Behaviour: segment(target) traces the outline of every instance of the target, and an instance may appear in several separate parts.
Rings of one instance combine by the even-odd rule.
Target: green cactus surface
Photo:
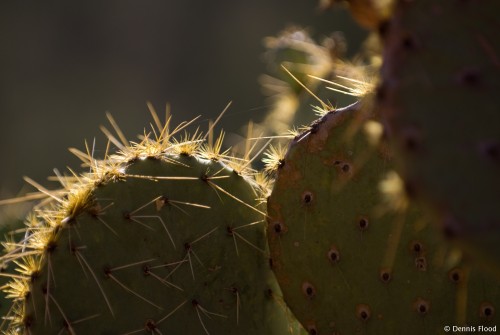
[[[475,270],[462,256],[461,252],[449,245],[414,205],[405,198],[402,183],[392,169],[391,155],[383,141],[382,126],[371,117],[361,102],[346,108],[329,112],[291,142],[287,153],[278,168],[275,186],[268,200],[268,233],[273,267],[288,305],[310,334],[430,334],[445,333],[444,325],[482,325],[493,326],[499,321],[495,311],[500,300],[500,292],[498,282]]]
[[[161,136],[152,140],[147,137],[137,144],[120,144],[120,153],[99,161],[87,156],[87,163],[92,169],[91,173],[62,180],[66,190],[60,195],[52,194],[54,202],[36,210],[36,219],[28,223],[29,238],[17,244],[17,250],[4,255],[3,259],[16,261],[19,265],[18,274],[4,290],[14,299],[13,311],[6,317],[10,322],[8,332],[22,334],[298,334],[303,330],[287,309],[269,263],[262,198],[265,190],[254,181],[246,162],[219,152],[221,140],[214,146],[204,144],[201,136],[186,137],[182,140],[176,141],[166,127],[155,132]]]
[[[382,84],[379,90],[378,103],[388,126],[388,132],[395,144],[398,171],[404,179],[410,195],[437,213],[436,223],[449,236],[453,237],[478,260],[493,262],[500,270],[500,217],[498,206],[500,195],[500,96],[497,91],[500,86],[500,45],[498,35],[499,24],[497,14],[500,10],[500,3],[495,0],[479,1],[450,1],[440,2],[421,0],[417,1],[399,1],[392,19],[382,29],[385,47],[382,74]]]

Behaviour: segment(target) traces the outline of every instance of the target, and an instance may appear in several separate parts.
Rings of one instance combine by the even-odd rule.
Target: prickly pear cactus
[[[399,1],[392,19],[382,29],[385,47],[382,74],[383,84],[380,88],[378,103],[389,126],[389,135],[393,137],[399,160],[398,168],[411,195],[438,213],[437,223],[446,233],[461,242],[461,246],[473,252],[480,261],[493,261],[500,269],[500,218],[497,201],[500,197],[500,116],[499,112],[500,98],[498,91],[500,84],[500,45],[498,37],[498,13],[500,6],[499,1],[448,1],[440,2],[420,0],[416,1]]]
[[[265,234],[265,214],[260,203],[264,191],[249,174],[247,163],[220,152],[221,139],[215,145],[203,144],[202,137],[196,135],[175,141],[167,127],[155,131],[159,136],[153,140],[147,137],[138,144],[121,144],[111,137],[122,149],[118,155],[109,155],[102,161],[80,154],[93,171],[80,177],[70,177],[60,180],[66,188],[62,195],[50,194],[55,202],[38,210],[35,219],[28,223],[28,238],[18,242],[16,250],[4,256],[3,260],[15,260],[19,265],[18,273],[5,289],[14,300],[13,309],[7,317],[10,321],[8,332],[26,334],[296,334],[302,330],[287,309],[280,296],[280,291],[270,267]]]
[[[311,334],[443,334],[445,325],[496,325],[499,320],[495,313],[500,297],[499,283],[475,270],[463,260],[460,251],[452,248],[435,232],[434,228],[405,197],[402,182],[392,170],[391,158],[386,147],[381,144],[382,126],[371,118],[365,107],[358,104],[328,113],[292,141],[285,156],[277,166],[277,177],[273,191],[268,201],[268,233],[273,267],[283,291],[285,300],[293,312]]]

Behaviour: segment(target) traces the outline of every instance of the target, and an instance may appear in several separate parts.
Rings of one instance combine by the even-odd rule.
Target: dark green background
[[[64,171],[68,165],[78,170],[79,161],[67,151],[68,147],[84,148],[84,138],[91,142],[96,137],[98,149],[104,149],[106,141],[98,126],[106,123],[105,112],[110,110],[129,138],[140,132],[151,120],[145,103],[150,100],[162,113],[167,102],[171,104],[176,123],[202,113],[205,120],[199,123],[205,130],[207,118],[214,118],[231,99],[233,105],[220,125],[235,132],[250,119],[260,121],[268,108],[256,78],[267,70],[261,56],[264,51],[263,38],[277,33],[288,25],[293,24],[309,27],[317,40],[335,30],[345,31],[351,45],[359,42],[363,32],[353,24],[349,15],[342,9],[319,12],[316,1],[263,0],[245,1],[143,1],[117,0],[87,2],[67,1],[1,1],[0,6],[0,199],[15,195],[23,188],[22,176],[26,175],[50,187],[45,177],[55,168]]]

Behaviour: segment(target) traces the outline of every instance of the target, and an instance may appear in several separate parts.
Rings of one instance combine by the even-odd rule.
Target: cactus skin
[[[482,262],[486,261],[500,269],[500,218],[497,201],[500,197],[500,116],[499,112],[500,98],[498,91],[500,84],[500,45],[498,37],[498,13],[500,9],[500,3],[494,0],[480,1],[450,1],[440,2],[420,0],[411,2],[399,1],[392,19],[384,27],[384,62],[378,104],[389,127],[388,131],[393,140],[399,161],[397,167],[413,197],[437,214],[436,221],[448,236],[454,237],[459,244]]]
[[[285,300],[293,312],[311,334],[429,334],[444,333],[443,325],[496,325],[498,317],[494,312],[500,300],[499,283],[474,269],[462,259],[460,252],[450,247],[413,205],[405,205],[396,210],[385,205],[378,190],[380,182],[393,167],[386,147],[373,147],[364,130],[370,116],[358,105],[331,112],[314,124],[309,131],[294,139],[278,171],[274,188],[268,200],[268,234],[274,271],[282,288]]]
[[[91,161],[95,175],[87,175],[69,189],[60,204],[40,210],[37,215],[42,225],[32,226],[25,250],[36,252],[38,268],[26,274],[25,289],[18,289],[14,315],[8,331],[33,334],[272,334],[299,334],[303,331],[281,301],[279,288],[269,265],[266,243],[264,218],[256,200],[261,194],[260,188],[251,177],[237,173],[216,157],[205,160],[198,151],[172,153],[183,146],[178,143],[146,140],[139,145],[123,148],[124,154],[108,157],[106,162]],[[18,262],[27,262],[28,258],[20,252]],[[198,141],[187,141],[187,147]]]

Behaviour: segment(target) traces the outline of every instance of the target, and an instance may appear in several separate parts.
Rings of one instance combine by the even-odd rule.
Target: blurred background
[[[53,174],[54,167],[64,172],[69,165],[77,170],[80,163],[67,149],[71,146],[84,150],[84,139],[91,143],[96,138],[96,156],[101,157],[107,141],[99,129],[100,124],[108,125],[104,112],[111,112],[128,138],[133,138],[152,121],[145,103],[150,100],[162,116],[167,102],[171,104],[175,123],[202,114],[198,125],[206,130],[208,118],[214,119],[230,100],[234,102],[219,125],[230,131],[237,131],[250,120],[261,121],[269,108],[270,101],[262,94],[257,78],[268,70],[262,56],[265,50],[262,40],[267,36],[274,36],[291,24],[308,28],[312,36],[319,39],[336,30],[349,31],[349,52],[354,53],[364,34],[341,7],[320,12],[317,1],[262,0],[244,1],[154,1],[111,0],[81,2],[55,1],[0,1],[0,200],[34,189],[21,179],[27,176],[49,187],[57,187],[46,181],[46,177]]]

